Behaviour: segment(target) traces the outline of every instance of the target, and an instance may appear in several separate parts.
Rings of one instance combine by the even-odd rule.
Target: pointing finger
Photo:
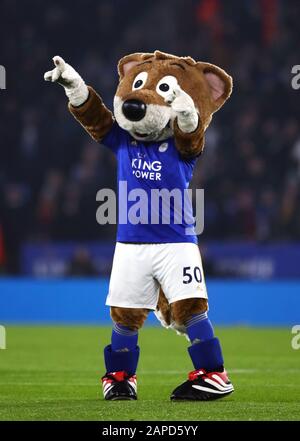
[[[52,82],[56,82],[60,77],[61,75],[61,71],[57,68],[55,68],[52,72]]]
[[[53,61],[57,69],[62,73],[64,71],[66,66],[65,67],[65,62],[62,57],[58,56],[54,56],[56,57],[53,57]]]
[[[47,71],[44,75],[44,80],[47,81],[52,81],[52,72],[54,71]]]

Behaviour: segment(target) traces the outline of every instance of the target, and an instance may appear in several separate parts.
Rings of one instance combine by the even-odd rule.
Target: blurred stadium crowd
[[[234,79],[234,91],[231,99],[217,115],[207,133],[205,152],[198,162],[193,181],[195,187],[205,189],[205,240],[255,240],[260,241],[300,239],[300,211],[299,196],[300,164],[299,93],[291,88],[291,66],[300,63],[299,53],[300,41],[299,24],[300,2],[296,0],[225,0],[166,0],[162,1],[112,0],[90,0],[41,2],[37,0],[1,0],[0,63],[7,69],[7,90],[0,92],[0,188],[0,263],[9,272],[17,272],[20,248],[24,241],[77,240],[114,240],[115,228],[110,226],[100,227],[95,220],[96,205],[95,194],[102,187],[115,188],[115,160],[111,153],[90,140],[68,113],[63,88],[43,82],[43,72],[52,68],[51,58],[58,53],[77,69],[88,83],[96,87],[110,108],[118,79],[116,69],[118,59],[130,52],[161,50],[181,55],[187,55],[222,66]]]

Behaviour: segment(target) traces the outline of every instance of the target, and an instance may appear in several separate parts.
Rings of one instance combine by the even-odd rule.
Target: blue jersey
[[[136,140],[127,132],[114,123],[113,127],[103,139],[101,143],[111,149],[117,156],[118,168],[118,211],[119,217],[117,237],[117,242],[150,243],[170,243],[187,242],[198,243],[194,228],[194,221],[191,201],[187,191],[193,172],[196,159],[183,160],[175,146],[174,138],[156,142],[144,142]]]

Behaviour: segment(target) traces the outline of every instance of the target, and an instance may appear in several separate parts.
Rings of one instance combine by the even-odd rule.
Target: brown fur
[[[192,97],[196,106],[199,110],[201,117],[202,123],[206,128],[210,121],[212,114],[220,108],[229,97],[232,91],[232,78],[222,69],[209,63],[201,62],[197,62],[190,57],[180,57],[158,51],[152,53],[137,53],[126,56],[119,61],[118,68],[120,79],[116,94],[123,99],[126,99],[128,94],[131,93],[133,80],[138,73],[144,71],[148,72],[148,78],[144,88],[154,92],[159,79],[166,75],[174,75],[177,79],[180,86],[185,91]],[[224,88],[224,92],[217,100],[213,99],[211,87],[208,82],[206,76],[208,73],[214,73],[222,80]],[[166,105],[162,97],[155,92],[158,98],[158,104]],[[134,93],[143,92],[142,88]],[[130,64],[129,69],[124,67]],[[179,63],[183,68],[178,67]],[[144,62],[149,60],[149,64]]]
[[[193,314],[197,314],[205,312],[208,308],[208,304],[207,299],[201,298],[192,298],[188,299],[180,300],[171,304],[171,313],[174,320],[178,325],[184,325],[188,319],[190,319]]]
[[[197,62],[190,57],[178,57],[170,54],[166,54],[156,50],[154,53],[137,53],[126,56],[120,60],[118,67],[120,82],[115,94],[124,100],[134,98],[142,99],[146,104],[150,103],[163,105],[167,105],[162,97],[155,90],[157,84],[160,79],[166,75],[172,75],[176,77],[181,88],[191,96],[200,115],[201,120],[198,127],[194,133],[183,133],[179,128],[175,120],[174,134],[176,147],[184,157],[196,156],[203,150],[204,142],[204,133],[206,129],[211,121],[213,113],[219,109],[229,97],[232,91],[232,79],[225,71],[214,65],[202,62]],[[132,84],[136,75],[144,70],[149,74],[144,88],[132,92]],[[215,90],[216,82],[211,79],[212,74],[219,79],[219,85],[223,92],[219,97]],[[218,97],[215,99],[215,92]]]
[[[160,287],[159,297],[157,307],[157,311],[158,309],[161,313],[164,319],[165,323],[169,326],[171,323],[171,318],[172,320],[171,313],[171,309],[169,304],[161,288]]]
[[[89,86],[89,96],[87,101],[82,105],[78,107],[75,107],[69,104],[69,109],[72,114],[79,122],[95,141],[100,141],[111,128],[113,124],[114,120],[111,111],[107,109],[99,95],[95,92],[93,88]]]
[[[136,330],[140,329],[143,325],[147,317],[149,310],[141,308],[132,308],[110,307],[110,313],[113,321],[121,325],[126,326],[132,330]]]
[[[159,297],[157,308],[161,313],[166,324],[170,325],[173,319],[178,325],[184,325],[187,320],[194,314],[202,313],[208,310],[208,304],[207,299],[201,298],[193,298],[181,300],[177,301],[170,305],[167,300],[161,288],[160,290]]]
[[[190,158],[194,157],[198,155],[202,152],[204,145],[205,138],[202,124],[200,123],[195,131],[191,133],[183,133],[178,126],[176,119],[174,125],[174,130],[175,144],[178,151],[180,151],[181,155],[186,158]]]

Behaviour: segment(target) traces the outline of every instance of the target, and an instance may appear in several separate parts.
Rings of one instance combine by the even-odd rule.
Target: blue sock
[[[106,346],[104,349],[104,356],[106,369],[106,373],[122,371],[126,371],[130,375],[135,374],[137,367],[139,356],[139,347],[137,346],[138,336],[138,331],[134,331],[127,327],[116,323],[114,323],[111,340],[111,345]]]
[[[207,371],[222,371],[224,363],[220,343],[218,339],[214,337],[214,331],[206,312],[205,313],[193,315],[191,319],[186,322],[187,333],[192,344],[188,349],[191,358],[195,369],[204,369]]]
[[[193,315],[191,319],[188,320],[185,324],[187,331],[188,336],[192,344],[198,342],[212,339],[214,336],[214,331],[211,323],[208,317],[206,312],[202,313]]]
[[[139,348],[137,345],[134,350],[126,351],[113,351],[111,345],[109,345],[104,348],[104,357],[106,369],[106,373],[110,373],[115,372],[124,371],[130,376],[135,374],[137,368],[139,356]]]
[[[113,351],[128,351],[136,349],[138,338],[138,331],[133,330],[125,326],[121,325],[117,323],[114,323],[111,340],[111,347]]]

